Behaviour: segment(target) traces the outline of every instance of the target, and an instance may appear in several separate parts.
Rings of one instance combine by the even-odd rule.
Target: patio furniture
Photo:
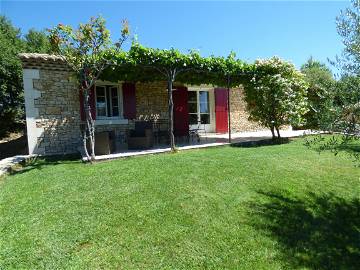
[[[134,150],[143,149],[150,149],[153,145],[154,138],[153,133],[153,123],[150,121],[136,121],[135,124],[135,130],[130,130],[130,132],[128,138],[128,149]]]
[[[189,142],[193,140],[193,137],[196,137],[198,142],[199,144],[200,142],[200,137],[199,132],[204,132],[205,134],[205,139],[207,142],[207,134],[205,126],[205,124],[202,124],[201,121],[198,121],[198,124],[196,128],[193,128],[189,130]]]
[[[110,154],[114,152],[115,148],[114,132],[112,131],[107,131],[103,132],[99,132],[95,133],[95,155],[106,155]]]
[[[163,142],[167,144],[169,143],[169,137],[168,124],[168,120],[166,119],[159,119],[153,122],[153,124],[154,130],[153,128],[154,134],[154,140],[157,145],[161,144]]]

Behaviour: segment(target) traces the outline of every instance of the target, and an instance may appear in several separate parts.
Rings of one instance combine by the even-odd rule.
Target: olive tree
[[[340,78],[334,83],[333,98],[327,110],[322,112],[320,126],[321,130],[334,135],[330,137],[326,137],[321,134],[313,138],[307,139],[307,146],[320,150],[330,150],[337,153],[341,150],[345,150],[358,161],[360,157],[359,151],[353,149],[354,143],[358,143],[360,132],[360,27],[359,23],[360,19],[360,0],[351,0],[351,4],[348,8],[344,9],[336,19],[338,33],[341,38],[344,48],[341,55],[331,62],[334,66],[338,68],[341,74]]]
[[[118,42],[114,44],[110,37],[110,32],[106,27],[105,20],[100,16],[98,17],[92,17],[88,23],[80,24],[76,30],[71,27],[72,26],[60,24],[50,30],[50,41],[54,51],[63,56],[65,61],[75,74],[79,85],[80,93],[83,95],[86,127],[83,133],[83,142],[85,154],[90,162],[96,157],[94,151],[95,147],[95,134],[94,115],[92,115],[90,105],[90,92],[96,81],[104,70],[113,64],[112,60],[107,56],[115,51],[120,51],[123,43],[127,38],[129,34],[129,29],[127,21],[123,21],[121,34]],[[87,142],[89,142],[91,154],[87,149]]]
[[[341,38],[344,46],[343,52],[341,57],[338,57],[336,63],[342,74],[340,79],[335,86],[336,98],[330,112],[333,116],[331,121],[326,125],[327,131],[334,132],[332,131],[339,132],[345,135],[340,141],[341,144],[345,144],[353,139],[359,139],[360,129],[360,90],[359,86],[360,78],[360,27],[359,23],[360,19],[360,0],[351,0],[351,6],[342,11],[340,15],[336,18],[337,26],[337,31]]]
[[[247,109],[250,115],[249,118],[252,120],[257,121],[262,125],[269,128],[272,133],[273,139],[277,137],[280,138],[280,127],[284,125],[299,125],[303,120],[303,116],[308,110],[306,94],[307,85],[302,74],[295,68],[293,64],[284,61],[277,57],[273,57],[266,60],[256,60],[252,78],[244,86],[245,99],[247,103]]]

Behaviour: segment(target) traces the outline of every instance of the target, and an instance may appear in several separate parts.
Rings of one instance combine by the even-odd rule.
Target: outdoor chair
[[[154,139],[153,134],[153,123],[150,121],[136,121],[135,124],[135,128],[134,130],[130,130],[130,132],[128,136],[128,149],[134,150],[143,149],[148,149],[152,148]]]
[[[193,128],[189,130],[189,140],[193,141],[193,138],[196,137],[198,142],[199,144],[200,142],[200,137],[199,132],[204,132],[205,136],[205,140],[207,141],[207,134],[205,126],[205,124],[202,124],[201,121],[198,121],[198,124],[196,128]]]
[[[158,120],[153,122],[154,132],[154,140],[157,145],[164,143],[168,144],[169,142],[168,119],[159,119]]]

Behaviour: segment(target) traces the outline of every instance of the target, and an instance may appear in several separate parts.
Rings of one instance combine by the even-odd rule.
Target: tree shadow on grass
[[[352,160],[359,162],[360,160],[360,137],[354,136],[348,137],[344,135],[339,135],[319,134],[321,135],[311,136],[306,139],[304,144],[305,146],[318,152],[319,153],[326,151],[332,152],[336,155],[343,153],[348,155],[354,159]]]
[[[229,146],[233,147],[250,148],[254,147],[269,146],[276,145],[287,144],[291,142],[291,139],[287,138],[279,138],[275,139],[264,139],[252,141],[247,141],[235,143],[233,143]]]
[[[346,145],[340,145],[337,149],[340,151],[345,151],[349,153],[354,154],[360,153],[360,144],[348,144]]]
[[[280,193],[259,192],[268,202],[264,204],[255,204],[251,205],[253,218],[252,225],[258,229],[276,240],[280,245],[282,260],[292,268],[300,268],[307,267],[311,269],[360,269],[360,200],[357,198],[346,200],[331,193],[318,195],[310,192],[305,198],[299,198],[287,196]]]
[[[47,166],[52,166],[62,164],[70,164],[75,162],[79,162],[80,158],[80,156],[76,154],[72,155],[51,156],[41,157],[36,157],[26,161],[10,169],[9,173],[10,175],[21,174],[28,172],[35,169],[40,170]]]

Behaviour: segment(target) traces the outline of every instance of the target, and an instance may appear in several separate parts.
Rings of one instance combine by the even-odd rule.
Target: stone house
[[[82,144],[83,113],[82,106],[82,99],[76,83],[72,78],[71,71],[59,56],[40,54],[21,54],[20,58],[22,62],[28,143],[30,154],[50,155],[76,153]],[[168,110],[166,82],[147,83],[113,82],[98,81],[95,86],[91,96],[92,112],[96,117],[95,124],[97,132],[104,131],[113,131],[117,151],[126,150],[128,131],[134,128],[135,121],[141,120],[168,123]],[[227,104],[228,90],[206,85],[195,86],[191,85],[175,85],[173,93],[174,103],[174,110],[175,136],[186,136],[189,130],[201,124],[208,133],[228,133],[228,108]],[[249,121],[242,95],[242,88],[237,88],[230,91],[230,119],[232,132],[251,131],[260,129],[257,123]]]

